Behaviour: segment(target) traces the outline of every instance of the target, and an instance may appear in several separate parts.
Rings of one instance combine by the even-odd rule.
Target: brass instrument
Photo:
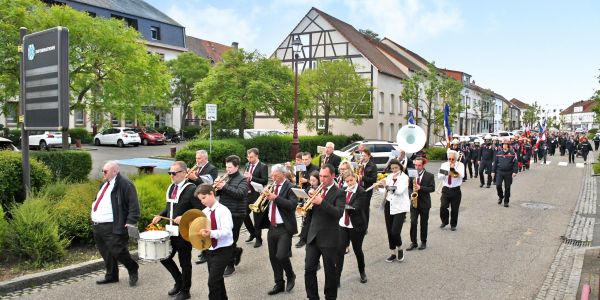
[[[198,169],[198,165],[197,164],[195,165],[190,169],[189,170],[186,174],[185,178],[188,179],[188,176],[193,173]]]
[[[418,190],[415,190],[414,188],[417,183],[417,177],[413,178],[413,191],[410,196],[411,202],[411,204],[413,208],[417,208],[418,194]]]
[[[271,193],[273,189],[274,183],[270,183],[272,184],[267,185],[255,202],[249,205],[250,210],[254,212],[255,213],[257,213],[265,211],[267,207],[269,202],[267,198],[267,196]]]
[[[358,175],[362,175],[363,171],[364,171],[365,165],[361,162],[359,162],[357,168],[354,169],[355,174]]]
[[[296,213],[304,217],[307,215],[308,211],[312,210],[313,205],[312,200],[316,198],[318,196],[320,196],[323,188],[323,183],[321,183],[314,192],[313,196],[306,200],[304,205],[301,207],[297,207],[296,209]]]
[[[229,180],[229,178],[227,174],[220,176],[213,182],[213,188],[216,192],[218,190],[216,186],[222,182],[227,183]]]
[[[449,177],[450,176],[454,178],[457,178],[461,175],[457,172],[459,171],[456,171],[455,166],[450,165],[449,173]],[[462,153],[464,152],[459,152],[459,154],[457,159],[455,162],[456,165],[458,165],[458,164],[462,158],[464,154]]]

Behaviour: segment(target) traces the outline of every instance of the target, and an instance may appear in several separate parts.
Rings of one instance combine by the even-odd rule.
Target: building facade
[[[560,117],[565,121],[561,129],[573,131],[578,130],[583,130],[585,131],[596,128],[599,128],[598,122],[596,120],[596,114],[593,110],[597,104],[594,100],[582,100],[575,102],[559,113]]]

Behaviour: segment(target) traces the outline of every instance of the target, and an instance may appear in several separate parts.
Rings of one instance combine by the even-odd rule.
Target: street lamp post
[[[463,131],[463,135],[467,135],[467,119],[468,117],[467,104],[468,90],[466,90],[465,93],[465,114]]]
[[[294,67],[294,104],[293,139],[291,143],[291,160],[295,159],[296,155],[299,151],[298,128],[298,66],[299,54],[302,48],[302,43],[299,37],[300,36],[296,36],[292,42]]]

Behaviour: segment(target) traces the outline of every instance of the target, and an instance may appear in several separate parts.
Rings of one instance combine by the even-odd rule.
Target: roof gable
[[[530,108],[532,106],[519,100],[515,98],[512,98],[510,101],[510,103],[518,107],[519,109],[526,110]]]
[[[186,36],[186,44],[188,49],[196,54],[200,56],[216,62],[222,61],[222,57],[225,52],[232,48],[231,47],[218,43],[189,36]]]
[[[566,115],[580,113],[586,113],[593,112],[593,110],[596,106],[597,104],[595,100],[581,100],[572,104],[561,112],[560,115]],[[575,111],[575,107],[582,107],[582,111]]]

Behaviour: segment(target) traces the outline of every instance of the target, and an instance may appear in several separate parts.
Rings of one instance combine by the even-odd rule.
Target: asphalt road
[[[513,184],[511,205],[508,209],[496,204],[497,198],[495,189],[479,188],[478,179],[469,179],[462,187],[463,197],[457,231],[439,229],[439,193],[432,194],[433,207],[430,214],[428,248],[423,251],[406,252],[406,260],[401,263],[388,263],[384,261],[388,254],[386,233],[382,214],[376,208],[381,199],[376,193],[372,205],[369,234],[365,237],[364,246],[368,283],[360,284],[355,258],[352,252],[347,256],[338,294],[341,299],[533,299],[537,293],[561,242],[560,237],[565,232],[582,182],[583,170],[572,165],[563,167],[557,165],[557,161],[566,161],[566,157],[549,157],[550,165],[533,165],[532,169],[517,176]],[[140,280],[137,287],[128,288],[126,271],[122,269],[121,281],[115,284],[99,286],[94,283],[100,276],[85,278],[52,287],[24,297],[28,299],[171,299],[167,294],[174,281],[160,263],[144,263],[140,269]],[[303,271],[305,250],[293,248],[292,263],[297,274],[296,287],[292,292],[270,297],[265,293],[274,286],[266,244],[257,249],[243,242],[248,235],[244,233],[239,237],[245,252],[236,273],[225,280],[229,297],[233,299],[305,299]],[[206,299],[208,294],[206,265],[193,265],[192,299]],[[139,157],[146,147],[122,149],[114,148],[115,155]],[[402,233],[403,247],[409,246],[409,223],[405,222]],[[96,166],[104,159],[111,159],[110,154],[99,150],[94,156]],[[321,270],[318,275],[321,296],[323,292],[324,276]],[[436,173],[440,163],[431,163],[426,168]],[[540,209],[530,203],[550,205],[548,209]],[[162,148],[153,147],[147,149],[158,150]]]

